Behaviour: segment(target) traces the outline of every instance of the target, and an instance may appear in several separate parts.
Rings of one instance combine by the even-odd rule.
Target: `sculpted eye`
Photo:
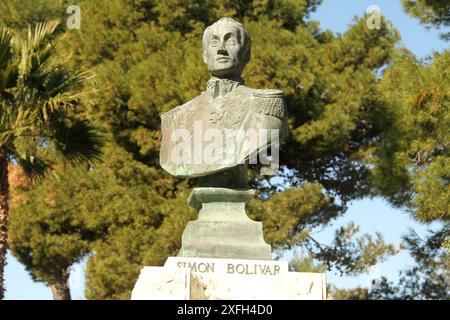
[[[219,41],[217,39],[213,39],[210,41],[210,45],[213,47],[216,47],[218,45]]]
[[[226,41],[227,43],[227,44],[231,45],[235,45],[237,43],[235,38],[230,38]]]

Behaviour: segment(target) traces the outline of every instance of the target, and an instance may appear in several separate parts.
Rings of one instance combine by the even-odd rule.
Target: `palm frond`
[[[17,115],[15,119],[15,122],[12,129],[14,130],[15,136],[19,137],[23,135],[25,133],[33,130],[37,119],[38,119],[38,111],[40,110],[31,110],[27,108],[25,108],[19,107],[18,110]]]
[[[5,28],[0,27],[0,99],[7,99],[11,101],[12,95],[5,90],[15,87],[18,72],[13,62],[13,49],[12,42],[13,36],[11,31]]]
[[[49,97],[54,97],[63,93],[73,92],[77,88],[78,88],[93,77],[92,72],[72,71],[55,66],[52,71],[53,72],[48,73],[45,84]],[[78,92],[77,97],[81,94]]]
[[[51,137],[56,150],[59,153],[65,158],[74,163],[80,163],[85,161],[100,160],[102,154],[101,149],[103,145],[102,140],[100,135],[96,133],[95,129],[89,125],[87,121],[82,120],[78,120],[68,124],[66,121],[53,121],[53,131]]]
[[[47,161],[37,156],[19,152],[13,148],[8,148],[9,153],[14,160],[23,169],[25,174],[27,178],[33,181],[44,178],[46,172],[50,167],[50,163]]]
[[[0,147],[6,146],[11,139],[13,134],[11,130],[11,125],[14,121],[14,116],[10,107],[11,106],[6,103],[6,101],[0,101]]]
[[[28,44],[29,44],[31,48],[39,48],[44,42],[49,35],[52,35],[58,26],[60,24],[58,20],[55,20],[51,21],[39,23],[36,23],[34,30],[34,35],[33,35],[31,26],[29,27],[28,32]]]
[[[9,63],[11,59],[12,55],[12,32],[9,30],[1,26],[0,31],[0,70],[4,69]]]
[[[52,46],[51,42],[46,41],[54,32],[59,24],[59,21],[49,21],[51,22],[37,23],[33,32],[31,27],[29,27],[27,39],[23,40],[21,43],[21,60],[19,66],[20,75],[23,80],[32,83],[39,84],[40,75],[42,77],[45,73],[46,65],[49,61],[52,55]]]
[[[58,70],[49,74],[45,82],[45,94],[40,96],[43,102],[40,106],[44,120],[47,121],[50,117],[51,113],[60,111],[61,110],[65,110],[76,105],[83,94],[84,94],[82,90],[75,90],[87,80],[91,78],[92,74],[88,72],[74,72],[62,70]]]
[[[67,109],[76,105],[83,91],[79,90],[84,83],[93,76],[90,72],[72,71],[58,64],[57,60],[53,58],[53,46],[47,41],[58,26],[58,22],[54,21],[49,23],[37,24],[34,33],[29,28],[28,38],[22,42],[21,53],[21,60],[19,70],[19,82],[17,94],[23,103],[31,108],[39,108],[42,119],[45,122],[49,120],[53,112],[67,111]]]
[[[0,106],[0,146],[8,146],[13,140],[15,138],[27,135],[33,133],[35,124],[38,117],[38,110],[32,110],[25,108],[20,107],[15,109],[11,104],[5,103],[5,101],[1,101]]]
[[[18,71],[17,67],[13,64],[9,64],[2,70],[0,70],[0,99],[12,101],[14,97],[13,93],[12,93],[8,91],[12,89],[17,86],[16,85],[17,83]]]
[[[46,165],[44,161],[36,158],[35,153],[50,159],[54,158],[53,150],[57,152],[70,161],[76,163],[99,159],[101,155],[102,142],[100,137],[92,127],[88,125],[87,121],[79,121],[69,116],[79,104],[84,82],[92,77],[91,73],[67,70],[54,57],[52,36],[58,25],[57,21],[37,24],[34,29],[29,28],[27,38],[21,40],[12,36],[9,31],[1,31],[0,36],[0,89],[0,146],[11,148],[17,147],[21,150],[14,156],[30,175],[38,176],[43,172]],[[35,144],[36,150],[20,149],[19,142],[30,138]]]

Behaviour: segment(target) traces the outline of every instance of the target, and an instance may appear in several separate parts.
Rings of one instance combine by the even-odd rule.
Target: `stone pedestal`
[[[271,246],[264,241],[262,223],[254,221],[248,218],[245,211],[245,204],[254,196],[254,190],[241,190],[224,188],[206,187],[201,188],[194,188],[189,199],[189,204],[199,211],[198,219],[188,223],[182,237],[182,246],[178,255],[180,257],[221,258],[267,260],[271,260]]]
[[[133,290],[132,295],[132,300],[251,300],[257,299],[262,300],[321,300],[326,298],[326,283],[325,274],[319,273],[307,273],[289,272],[287,262],[279,261],[254,260],[190,258],[170,257],[163,267],[144,267],[141,271],[139,278]]]
[[[189,204],[200,212],[197,220],[189,222],[182,236],[182,246],[177,257],[170,257],[163,267],[144,267],[132,292],[132,300],[251,300],[258,299],[273,300],[277,299],[296,300],[310,299],[319,300],[326,298],[326,285],[325,274],[289,272],[287,261],[271,261],[271,247],[263,239],[262,223],[250,220],[245,211],[245,205],[253,196],[255,190],[244,190],[214,187],[194,188],[189,199]]]

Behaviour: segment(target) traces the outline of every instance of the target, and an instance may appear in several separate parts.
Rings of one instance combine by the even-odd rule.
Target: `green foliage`
[[[376,184],[384,195],[388,197],[394,205],[409,207],[415,218],[422,222],[441,221],[448,221],[449,216],[450,195],[448,187],[450,183],[448,144],[450,140],[450,115],[449,111],[450,101],[449,91],[450,85],[450,52],[445,52],[441,55],[436,55],[435,60],[429,65],[425,65],[417,61],[409,54],[403,53],[398,55],[393,66],[386,70],[380,85],[380,89],[384,96],[387,104],[391,105],[393,124],[386,132],[387,139],[379,148],[378,161],[374,175]]]
[[[322,273],[326,272],[327,268],[326,267],[323,263],[318,263],[313,260],[308,254],[303,253],[300,255],[295,255],[293,259],[289,262],[289,270],[293,272],[313,272]]]
[[[15,189],[13,197],[20,198],[12,210],[12,217],[10,227],[10,248],[13,255],[17,257],[30,273],[35,281],[41,281],[50,286],[56,283],[64,282],[69,269],[73,263],[78,262],[90,249],[90,242],[95,239],[95,234],[98,229],[98,225],[92,221],[94,216],[89,212],[83,210],[82,199],[86,191],[86,178],[87,172],[86,168],[66,168],[63,175],[49,175],[45,181],[35,186],[28,186],[26,190]]]
[[[58,22],[37,23],[33,30],[30,26],[26,37],[14,36],[12,31],[0,25],[0,152],[4,160],[1,170],[0,210],[1,214],[0,237],[0,299],[4,296],[3,275],[8,236],[9,197],[8,174],[8,162],[19,164],[30,178],[42,177],[57,154],[74,163],[86,160],[94,160],[100,157],[101,140],[92,127],[75,115],[79,108],[81,98],[79,94],[80,87],[87,78],[87,74],[77,71],[71,71],[59,61],[55,59],[55,46],[53,41]],[[76,248],[67,245],[65,254],[76,252]],[[46,239],[47,243],[54,245],[56,239]],[[28,259],[28,268],[32,269],[32,260]],[[39,276],[43,276],[40,271],[36,271]],[[63,242],[68,245],[71,241]]]
[[[433,232],[425,239],[420,238],[417,234],[412,231],[404,237],[407,249],[415,260],[415,265],[401,272],[399,279],[396,283],[391,282],[384,278],[378,286],[369,292],[371,299],[411,299],[434,300],[448,300],[450,297],[450,286],[449,282],[450,274],[450,264],[449,249],[445,247],[445,243],[448,242],[450,234],[448,224],[441,229]]]
[[[385,243],[381,234],[377,232],[375,240],[370,234],[365,234],[355,239],[355,235],[359,232],[359,227],[351,221],[347,226],[339,228],[335,233],[335,237],[331,244],[327,246],[315,242],[317,249],[312,248],[312,244],[308,242],[307,246],[312,253],[313,257],[325,263],[329,269],[336,268],[342,274],[351,274],[355,275],[367,271],[370,266],[374,266],[379,262],[385,261],[389,257],[399,252],[395,246]]]
[[[0,2],[0,25],[4,25],[16,30],[22,31],[26,31],[30,24],[34,24],[51,20],[60,19],[66,14],[66,8],[71,4],[66,0],[9,0]]]
[[[406,12],[413,17],[418,18],[420,22],[428,27],[444,28],[450,26],[450,3],[446,0],[402,0],[403,7]],[[442,39],[450,40],[450,32],[445,32],[441,34]]]
[[[438,223],[442,229],[432,232],[428,239],[422,239],[412,232],[404,237],[405,246],[415,261],[414,265],[401,272],[398,281],[394,282],[383,279],[377,287],[360,296],[367,299],[448,299],[449,295],[448,279],[450,267],[448,257],[450,192],[448,187],[450,183],[450,163],[448,150],[450,121],[449,114],[450,101],[449,97],[450,79],[449,75],[450,55],[448,51],[435,55],[434,59],[428,63],[417,61],[413,55],[405,51],[399,51],[394,57],[392,65],[385,70],[380,85],[380,90],[389,109],[392,125],[387,128],[384,139],[377,148],[373,174],[375,186],[393,205],[408,209],[416,220],[425,223]],[[337,296],[350,299],[355,296],[353,291],[338,290]]]
[[[329,289],[331,299],[338,300],[402,300],[448,300],[450,296],[450,286],[448,280],[450,276],[450,268],[449,251],[445,244],[449,242],[449,226],[447,225],[440,229],[430,232],[429,236],[423,239],[418,236],[414,231],[410,231],[408,235],[404,236],[404,244],[416,263],[404,270],[400,271],[399,276],[397,281],[390,281],[384,277],[373,284],[371,288],[365,288],[339,289],[332,285]]]
[[[328,297],[329,300],[368,300],[369,296],[368,289],[359,287],[350,289],[339,289],[333,286],[331,286],[328,291],[329,292]]]
[[[294,187],[275,194],[265,201],[259,199],[255,199],[250,202],[247,209],[250,217],[254,220],[263,221],[264,225],[264,237],[267,242],[271,244],[274,251],[281,255],[284,250],[306,245],[311,243],[310,231],[317,227],[326,224],[334,218],[341,212],[341,208],[333,203],[332,200],[323,194],[323,187],[317,184],[307,183],[299,187]]]
[[[155,169],[132,159],[130,154],[117,145],[109,145],[105,151],[105,162],[93,171],[93,177],[95,184],[89,194],[89,201],[83,202],[90,204],[89,211],[100,217],[107,227],[103,236],[93,246],[94,255],[89,260],[87,270],[87,284],[86,297],[93,299],[129,299],[132,288],[139,274],[140,269],[145,265],[163,265],[167,256],[175,256],[181,244],[181,235],[187,222],[195,218],[195,210],[187,208],[187,198],[189,194],[186,182],[178,183],[169,176]]]
[[[27,39],[13,37],[11,32],[3,27],[0,31],[0,73],[2,80],[2,84],[0,88],[0,148],[5,148],[12,159],[20,163],[33,174],[41,174],[44,167],[44,161],[52,153],[62,152],[69,160],[76,161],[99,158],[100,139],[90,126],[70,114],[78,107],[80,99],[79,89],[81,85],[87,78],[86,73],[70,71],[54,59],[54,45],[48,41],[57,27],[57,22],[37,24],[34,33],[29,27]],[[32,172],[35,167],[37,171]]]
[[[428,239],[422,240],[415,233],[405,236],[406,246],[417,263],[402,273],[398,282],[394,284],[386,280],[381,283],[379,289],[370,294],[374,298],[401,299],[448,299],[449,290],[448,283],[448,236],[450,213],[450,177],[449,142],[450,112],[450,89],[450,53],[447,49],[441,54],[435,54],[434,59],[428,63],[417,61],[412,54],[402,51],[396,55],[392,65],[385,71],[379,87],[387,104],[391,105],[392,125],[386,131],[386,140],[378,147],[376,164],[374,172],[374,183],[381,194],[387,197],[393,205],[409,209],[414,218],[423,223],[438,223],[442,229],[434,232]]]

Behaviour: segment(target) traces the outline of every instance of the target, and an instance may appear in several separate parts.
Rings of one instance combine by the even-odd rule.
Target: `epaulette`
[[[186,105],[185,103],[184,105],[180,105],[168,111],[160,116],[161,120],[161,124],[164,126],[169,123],[175,120],[176,115],[181,111],[182,107]]]
[[[286,113],[286,109],[284,99],[284,93],[280,90],[262,89],[264,90],[256,90],[253,94],[253,104],[257,113],[261,113],[267,115],[273,116],[281,119],[285,117]]]

